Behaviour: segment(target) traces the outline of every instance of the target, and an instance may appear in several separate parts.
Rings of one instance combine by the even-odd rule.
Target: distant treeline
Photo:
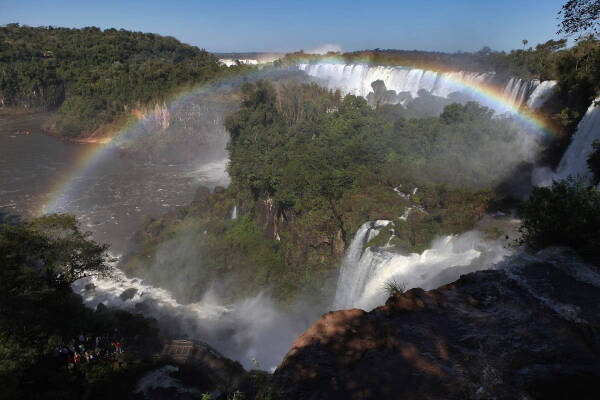
[[[227,68],[219,65],[217,57],[194,46],[181,43],[177,39],[154,34],[112,29],[103,30],[93,27],[78,29],[46,27],[32,27],[10,24],[0,27],[0,109],[60,109],[54,124],[58,133],[69,136],[81,136],[93,131],[103,124],[108,124],[127,114],[128,110],[166,99],[183,86],[200,84],[243,67]]]
[[[551,40],[533,47],[525,48],[526,40],[523,49],[516,49],[509,52],[493,50],[487,46],[476,52],[457,52],[453,53],[410,50],[384,49],[363,50],[345,53],[337,53],[331,52],[325,55],[309,54],[302,51],[288,54],[278,62],[283,63],[295,63],[299,61],[316,61],[328,57],[334,57],[349,63],[362,63],[366,62],[376,65],[401,65],[436,70],[450,70],[479,71],[483,72],[494,71],[499,74],[530,79],[537,78],[543,80],[560,79],[560,66],[572,58],[584,58],[590,62],[589,56],[598,49],[599,44],[597,39],[593,36],[588,36],[580,39],[573,48],[566,48],[567,39]]]

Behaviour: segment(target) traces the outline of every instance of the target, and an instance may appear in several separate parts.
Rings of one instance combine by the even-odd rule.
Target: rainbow
[[[309,64],[313,62],[344,64],[350,65],[359,64],[392,67],[411,68],[420,69],[424,71],[429,71],[441,74],[444,80],[467,92],[483,104],[494,105],[498,109],[506,110],[513,117],[515,117],[527,126],[533,129],[534,133],[553,136],[555,137],[560,136],[555,126],[553,126],[547,118],[533,111],[521,107],[510,99],[501,89],[495,86],[487,84],[479,84],[462,78],[461,75],[455,73],[463,71],[432,63],[428,63],[426,67],[415,65],[403,65],[384,63],[373,64],[372,60],[368,56],[364,56],[353,58],[350,64],[342,57],[338,55],[331,55],[324,57],[315,57],[297,58],[298,64],[303,63]]]
[[[42,215],[63,211],[65,202],[74,194],[76,182],[83,178],[98,165],[102,163],[111,148],[114,148],[114,143],[123,143],[134,141],[141,131],[138,127],[143,123],[146,112],[139,112],[130,117],[116,132],[100,141],[79,142],[87,148],[78,155],[76,160],[66,173],[54,184],[47,199],[35,210],[34,215]],[[232,77],[228,76],[218,81],[214,81],[182,90],[163,103],[170,107],[184,103],[195,96],[210,92],[219,84],[230,83],[237,79],[244,77],[249,77],[259,72],[254,68],[249,71]]]
[[[456,76],[452,75],[445,75],[445,79],[449,80],[454,84],[469,91],[474,97],[487,103],[496,104],[498,108],[507,110],[510,114],[515,116],[521,121],[538,133],[546,135],[558,136],[557,132],[548,120],[532,111],[522,108],[510,99],[499,89],[490,85],[475,85]]]
[[[70,196],[74,195],[75,183],[91,171],[102,162],[104,157],[115,142],[125,140],[130,141],[136,139],[136,132],[142,131],[135,128],[143,122],[143,116],[136,118],[132,118],[119,130],[107,140],[101,143],[86,144],[86,150],[81,153],[77,160],[65,175],[54,186],[48,199],[39,208],[36,214],[41,215],[60,211],[65,207],[61,207]],[[460,74],[447,74],[452,71],[444,67],[434,68],[428,66],[426,70],[444,74],[444,79],[448,79],[453,84],[470,93],[477,99],[481,99],[483,104],[495,104],[499,108],[507,110],[514,116],[521,121],[535,133],[543,135],[558,136],[554,128],[543,118],[535,113],[528,110],[521,109],[516,105],[499,89],[489,85],[477,84],[460,78]],[[184,103],[192,97],[203,93],[207,93],[215,88],[217,84],[258,74],[259,69],[253,68],[251,70],[233,77],[228,76],[222,80],[186,89],[178,93],[164,104],[170,107],[174,105]],[[319,57],[318,62],[327,62],[346,63],[341,57]],[[365,59],[363,64],[371,64],[369,59]],[[266,68],[278,68],[276,67],[262,67],[263,72]],[[309,60],[315,61],[315,57]],[[360,59],[355,63],[361,63]]]

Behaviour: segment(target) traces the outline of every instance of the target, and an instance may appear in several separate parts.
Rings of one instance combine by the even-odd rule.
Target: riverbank
[[[14,107],[0,107],[0,118],[9,117],[16,117],[28,115],[33,115],[43,113],[51,112],[54,110],[48,110],[44,108]]]
[[[43,132],[60,140],[63,140],[68,142],[86,144],[107,144],[112,141],[112,140],[119,130],[112,124],[101,125],[88,136],[81,137],[79,136],[67,136],[60,132],[56,127],[56,123],[52,121],[54,118],[55,114],[42,126]]]

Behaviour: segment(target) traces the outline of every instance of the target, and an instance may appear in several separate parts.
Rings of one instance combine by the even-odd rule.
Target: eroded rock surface
[[[503,399],[598,398],[597,382],[600,376],[600,270],[579,261],[565,250],[554,249],[541,252],[534,256],[525,254],[514,256],[495,270],[482,271],[463,276],[456,282],[431,291],[416,289],[389,298],[385,304],[368,313],[358,309],[331,312],[324,315],[296,341],[274,374],[274,382],[288,399],[405,399],[494,398]]]
[[[176,365],[185,370],[185,373],[191,377],[195,384],[202,382],[202,387],[213,390],[216,389],[223,392],[227,392],[232,390],[237,387],[245,376],[246,372],[239,362],[232,361],[221,354],[207,344],[195,341],[185,340],[172,340],[165,343],[160,357],[161,361],[170,364]]]

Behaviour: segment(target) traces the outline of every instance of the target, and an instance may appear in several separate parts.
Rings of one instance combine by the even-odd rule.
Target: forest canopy
[[[57,131],[68,136],[79,136],[97,129],[102,124],[110,123],[125,115],[129,110],[152,103],[164,101],[182,86],[200,84],[243,67],[237,66],[230,69],[219,64],[215,56],[194,46],[181,43],[176,39],[155,34],[91,27],[78,29],[47,27],[32,27],[11,24],[0,27],[0,108],[51,109],[59,107],[57,119]]]

